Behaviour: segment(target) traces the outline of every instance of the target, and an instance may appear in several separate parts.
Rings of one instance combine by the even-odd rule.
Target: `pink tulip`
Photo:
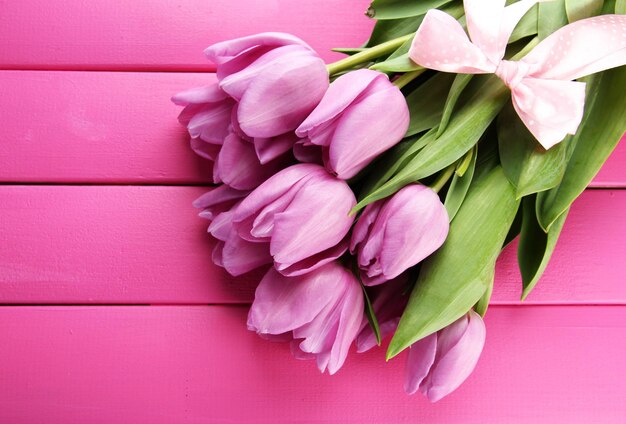
[[[293,131],[317,105],[329,86],[328,74],[324,63],[311,47],[295,36],[279,33],[264,33],[214,44],[205,50],[207,57],[217,65],[217,74],[220,88],[238,102],[236,119],[239,127],[248,136],[254,138],[271,138]]]
[[[348,184],[332,176],[322,166],[311,164],[298,164],[282,170],[270,178],[249,194],[234,211],[233,227],[239,239],[254,243],[267,249],[273,258],[276,269],[285,275],[299,275],[312,270],[342,255],[347,249],[347,235],[354,219],[348,214],[357,202]],[[224,252],[224,262],[246,260],[241,252],[227,249],[232,241],[228,240]]]
[[[331,374],[336,373],[343,364],[359,329],[364,306],[361,288],[355,276],[336,262],[331,262],[309,273],[298,277],[285,277],[273,269],[269,270],[257,288],[254,301],[249,312],[247,325],[249,330],[254,331],[263,336],[274,336],[293,338],[292,350],[295,356],[300,359],[315,358],[321,372],[327,370]]]
[[[357,256],[358,265],[363,272],[363,284],[368,285],[376,285],[396,277],[409,268],[417,264],[440,247],[446,239],[449,228],[448,215],[437,194],[430,188],[416,183],[405,187],[388,199],[377,201],[367,206],[353,229],[350,251]]]
[[[459,387],[475,368],[485,343],[486,333],[484,322],[476,312],[470,312],[445,328],[411,345],[407,361],[405,383],[405,391],[409,394],[413,394],[419,389],[431,402],[435,402],[446,396]]]
[[[382,340],[394,333],[397,327],[408,300],[409,294],[405,292],[407,288],[408,279],[406,273],[387,283],[373,288],[374,293],[368,292],[372,301],[372,306],[377,319]],[[377,344],[376,337],[365,314],[356,340],[357,353],[362,353],[374,348]]]
[[[230,132],[232,110],[236,102],[231,98],[215,84],[206,86],[194,88],[184,91],[173,96],[172,101],[176,104],[185,107],[179,116],[179,121],[187,127],[191,140],[191,148],[199,155],[210,160],[215,160],[220,150],[225,138]]]
[[[305,144],[321,146],[325,164],[328,170],[343,179],[351,178],[379,155],[400,141],[406,133],[409,123],[409,111],[404,97],[398,88],[391,83],[385,74],[370,70],[362,69],[342,75],[333,82],[317,107],[295,131],[299,137],[308,139]]]
[[[212,188],[193,202],[193,206],[202,210],[199,215],[203,218],[210,220],[213,220],[217,215],[230,209],[244,197],[248,194],[248,192],[234,189],[226,185],[221,185]]]

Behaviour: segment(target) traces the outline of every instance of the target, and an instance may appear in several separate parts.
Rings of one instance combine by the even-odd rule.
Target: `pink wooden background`
[[[496,288],[487,320],[488,341],[476,371],[458,391],[433,406],[419,396],[407,397],[402,391],[403,357],[385,364],[383,350],[352,356],[337,376],[320,375],[311,363],[292,360],[287,346],[265,342],[245,330],[245,305],[250,302],[256,278],[235,281],[210,263],[204,221],[196,218],[190,202],[205,189],[208,167],[189,150],[184,131],[176,122],[177,108],[168,102],[172,93],[214,78],[202,55],[203,48],[216,41],[266,30],[290,31],[306,39],[330,61],[340,57],[327,51],[332,46],[357,46],[366,39],[372,23],[362,15],[369,0],[232,0],[161,0],[156,2],[117,0],[68,0],[53,2],[26,0],[0,2],[0,331],[0,423],[239,423],[339,422],[344,423],[625,423],[626,411],[626,142],[621,144],[573,209],[552,261],[540,285],[523,305],[518,300],[521,286],[513,247],[507,250],[498,265]]]

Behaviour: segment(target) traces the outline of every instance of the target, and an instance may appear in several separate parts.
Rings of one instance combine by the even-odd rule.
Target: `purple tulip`
[[[233,227],[240,240],[244,240],[266,248],[273,258],[276,269],[284,275],[299,275],[312,270],[342,255],[347,249],[347,235],[354,219],[348,214],[357,202],[354,195],[346,183],[328,174],[322,166],[310,164],[298,164],[282,170],[270,178],[249,194],[234,211]],[[227,249],[232,240],[228,239],[224,251],[224,262],[247,261],[243,252]]]
[[[369,294],[372,301],[372,306],[378,322],[381,338],[384,339],[395,332],[408,300],[408,293],[405,293],[408,278],[405,273],[388,283],[373,288],[374,293],[370,292]],[[356,341],[357,352],[362,353],[371,349],[377,345],[376,337],[365,314]]]
[[[486,331],[482,317],[473,311],[470,312],[445,328],[416,342],[411,346],[407,360],[405,380],[405,391],[409,394],[413,394],[419,389],[431,402],[435,402],[446,396],[459,387],[475,368],[485,343]]]
[[[248,329],[266,337],[274,335],[283,338],[287,336],[294,339],[292,346],[294,356],[300,359],[316,358],[319,370],[323,372],[327,369],[330,374],[336,373],[344,363],[350,347],[358,332],[364,307],[361,287],[354,275],[336,262],[331,262],[309,273],[298,277],[285,277],[273,269],[269,270],[257,288],[254,301],[249,312],[247,325]]]
[[[363,69],[344,74],[333,82],[317,107],[295,131],[300,138],[307,138],[306,144],[321,146],[325,165],[329,171],[344,179],[351,178],[380,154],[394,145],[404,137],[409,125],[409,111],[404,97],[400,90],[390,82],[386,75],[375,71]]]
[[[225,138],[230,132],[232,110],[236,102],[218,87],[217,83],[207,86],[189,89],[173,96],[172,101],[176,104],[185,107],[179,116],[179,121],[187,127],[191,140],[191,148],[199,155],[210,160],[215,160],[220,150]]]
[[[254,138],[271,138],[293,131],[317,105],[327,89],[329,84],[327,70],[323,61],[310,46],[295,36],[279,33],[263,33],[215,44],[205,50],[207,57],[217,65],[217,72],[220,88],[238,102],[236,118],[239,127],[248,136]]]
[[[403,188],[390,198],[372,203],[366,207],[353,230],[350,249],[353,254],[357,254],[358,265],[363,272],[363,284],[368,285],[376,285],[396,277],[409,268],[417,264],[440,247],[446,239],[449,228],[448,215],[436,192],[427,187],[416,183]]]
[[[212,188],[193,202],[193,206],[202,210],[199,215],[203,218],[210,220],[213,220],[218,215],[229,210],[244,197],[248,194],[248,191],[240,191],[226,185],[221,185]]]

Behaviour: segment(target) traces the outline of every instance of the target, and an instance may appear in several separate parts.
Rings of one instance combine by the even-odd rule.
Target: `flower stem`
[[[327,65],[329,76],[351,68],[362,63],[371,61],[371,60],[392,52],[415,35],[412,33],[407,35],[400,37],[372,47],[348,57],[333,63]]]
[[[405,73],[392,82],[394,83],[393,84],[400,89],[416,78],[424,72],[427,70],[425,68],[421,68],[410,72]]]
[[[436,192],[439,192],[452,176],[456,168],[456,162],[449,166],[443,171],[439,175],[435,181],[429,187]]]

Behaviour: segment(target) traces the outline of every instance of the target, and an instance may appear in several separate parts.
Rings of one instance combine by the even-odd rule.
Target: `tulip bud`
[[[404,97],[400,90],[390,82],[386,75],[379,72],[363,69],[343,74],[333,82],[319,104],[297,129],[296,133],[299,137],[309,139],[304,144],[321,146],[325,165],[329,172],[336,174],[339,178],[346,179],[353,177],[376,157],[397,143],[404,137],[409,125],[409,111]]]
[[[343,364],[359,329],[364,306],[361,288],[354,275],[335,262],[331,262],[309,273],[298,277],[285,277],[273,269],[269,270],[257,288],[254,301],[248,315],[248,329],[262,335],[283,335],[290,332],[294,340],[292,347],[294,355],[300,359],[316,358],[319,370],[323,372],[327,369],[330,374],[337,372]]]
[[[269,138],[293,131],[317,105],[328,87],[328,74],[323,60],[303,41],[292,35],[279,33],[264,33],[218,43],[206,49],[205,53],[211,61],[217,64],[217,75],[221,89],[238,102],[237,117],[238,124],[242,131],[250,137]]]
[[[471,311],[458,320],[441,330],[422,339],[411,345],[407,361],[405,383],[405,391],[409,394],[413,394],[419,389],[431,402],[435,402],[446,396],[459,387],[475,368],[485,343],[486,333],[485,324],[478,313]]]
[[[249,194],[236,209],[233,218],[233,227],[240,238],[266,247],[273,258],[277,270],[286,275],[298,275],[309,271],[342,255],[347,249],[347,235],[354,219],[348,214],[357,202],[354,195],[346,183],[328,174],[323,167],[311,164],[298,164],[282,170],[270,178]],[[234,250],[230,259],[237,261],[242,255]],[[224,249],[225,262],[228,249]]]
[[[350,248],[351,253],[356,254],[359,267],[363,272],[363,284],[368,285],[376,285],[396,277],[409,268],[417,264],[440,247],[447,237],[449,226],[447,211],[436,193],[428,187],[416,183],[405,187],[388,199],[377,201],[367,206],[353,229]]]

